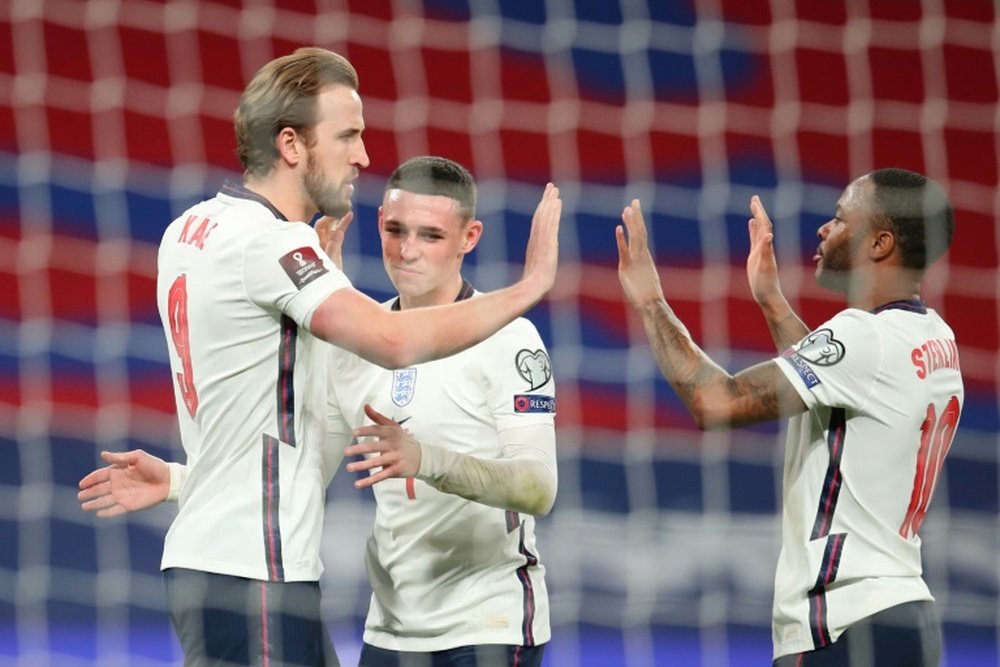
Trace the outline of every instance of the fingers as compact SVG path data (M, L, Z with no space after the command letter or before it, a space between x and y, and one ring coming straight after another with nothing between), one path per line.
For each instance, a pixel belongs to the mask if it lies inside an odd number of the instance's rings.
M387 425L396 424L396 422L376 410L369 404L365 404L364 410L369 419L371 419L375 424L382 425ZM356 428L355 435L359 435Z
M751 196L750 209L757 227L758 231L766 233L771 231L773 226L767 213L758 195Z
M125 514L127 510L126 510L120 505L115 504L115 505L108 509L97 510L97 517L102 518L109 518L119 516Z
M773 225L758 195L752 195L750 203L750 209L753 215L748 221L748 232L751 245L752 248L771 243L773 239Z
M105 478L100 480L89 483L85 487L81 486L82 490L78 492L78 500L83 501L90 501L100 497L111 494L109 478ZM92 476L95 473L91 473L88 477Z
M79 488L86 491L99 484L106 482L110 479L110 472L111 466L100 468L89 473L79 481ZM78 496L82 498L83 490Z
M387 468L383 468L381 471L355 480L354 487L358 489L362 489L370 487L379 482L396 476Z
M348 472L358 472L370 470L379 467L390 467L397 461L398 457L390 455L392 453L384 453L350 462L345 467ZM356 452L357 455L369 452Z
M535 220L558 220L561 215L562 203L560 196L559 190L553 183L549 182L546 186L535 212Z
M628 246L638 248L647 244L647 235L646 228L639 199L633 199L629 206L625 207L622 214L622 219L627 232Z
M625 263L629 260L628 245L625 235L625 231L623 225L617 225L615 229L615 233L620 262Z
M319 238L321 246L325 246L326 243L333 224L334 218L327 216L322 216L316 223L314 228Z
M348 229L352 222L354 218L354 211L350 211L338 220L335 228L338 232L346 235Z
M81 503L81 508L85 511L103 510L112 507L118 503L110 493L107 493Z
M101 459L113 466L117 466L122 467L134 464L142 453L142 450L133 450L126 452L118 452L102 451L100 454Z

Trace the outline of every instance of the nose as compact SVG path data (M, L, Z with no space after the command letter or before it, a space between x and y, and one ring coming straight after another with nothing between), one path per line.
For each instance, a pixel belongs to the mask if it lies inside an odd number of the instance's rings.
M370 163L370 161L363 139L359 139L358 145L359 151L354 157L353 163L360 169L364 169L368 167Z
M402 238L400 245L400 255L402 259L408 261L414 259L418 253L416 240L413 235L407 235Z
M827 222L820 226L817 230L817 235L821 240L825 240L828 234L831 221L827 221Z

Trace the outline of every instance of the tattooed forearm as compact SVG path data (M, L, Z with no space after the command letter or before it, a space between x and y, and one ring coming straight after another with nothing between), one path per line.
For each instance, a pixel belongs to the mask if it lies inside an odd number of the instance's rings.
M800 341L809 331L807 327L792 309L783 296L775 303L769 304L759 303L777 349L780 352Z
M733 376L717 365L692 339L686 328L665 302L660 301L646 306L642 311L644 325L654 357L661 371L701 428L731 427L757 423L800 412L805 409L804 403L773 360L762 363Z
M709 358L692 339L686 327L675 315L667 303L661 301L647 305L642 312L644 325L654 357L662 373L695 418L700 421L699 410L703 402L702 396L706 389L714 385L719 385L728 379L729 375Z

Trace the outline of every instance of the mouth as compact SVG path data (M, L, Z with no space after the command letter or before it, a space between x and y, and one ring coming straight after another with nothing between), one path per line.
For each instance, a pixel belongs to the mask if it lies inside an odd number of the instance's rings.
M818 247L813 256L812 260L815 264L816 263L822 260L823 256L823 254L820 248L819 249Z

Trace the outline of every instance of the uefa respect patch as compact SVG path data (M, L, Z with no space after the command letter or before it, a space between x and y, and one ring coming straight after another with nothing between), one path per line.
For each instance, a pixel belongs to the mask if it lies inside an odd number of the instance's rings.
M815 372L804 359L791 349L781 355L781 358L792 366L806 385L806 388L810 389L822 383Z
M555 413L555 400L554 396L539 395L531 394L519 394L514 396L514 413Z
M282 256L278 261L295 286L300 290L313 281L329 271L318 256L313 248L306 246L294 250Z

